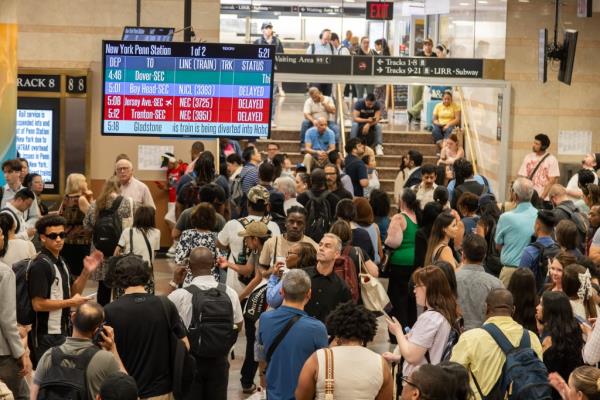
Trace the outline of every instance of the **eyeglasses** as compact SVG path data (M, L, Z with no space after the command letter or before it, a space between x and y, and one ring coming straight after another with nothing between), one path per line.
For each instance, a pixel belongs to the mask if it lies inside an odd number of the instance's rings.
M118 172L124 171L128 171L132 168L128 167L118 167L120 168L116 168L117 173Z
M410 381L408 377L404 376L401 377L402 383L403 381L403 386L405 386L404 384L407 384L412 386L416 388L420 391L421 391L420 387L414 383Z
M63 230L63 232L55 233L55 232L43 235L50 239L54 241L55 240L59 237L63 240L66 236L66 234Z

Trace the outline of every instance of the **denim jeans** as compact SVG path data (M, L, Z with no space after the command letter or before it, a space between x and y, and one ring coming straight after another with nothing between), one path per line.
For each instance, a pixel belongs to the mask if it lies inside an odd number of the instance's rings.
M381 125L377 124L369 130L369 134L365 135L362 134L362 125L353 121L350 134L350 139L357 137L360 131L362 137L366 137L367 141L367 145L372 146L379 145L383 145L383 135ZM372 139L371 137L371 131L375 132Z
M441 126L434 124L433 126L432 135L436 143L441 140L447 139L451 134L453 130L454 126L450 126L445 130L443 130Z
M252 386L258 367L258 362L255 361L254 356L254 350L256 331L255 323L247 318L244 318L244 324L246 340L245 358L241 370L241 383L244 388Z

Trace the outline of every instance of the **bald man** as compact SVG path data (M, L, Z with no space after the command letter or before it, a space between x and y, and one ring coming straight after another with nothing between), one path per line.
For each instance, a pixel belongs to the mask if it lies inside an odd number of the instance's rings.
M515 347L519 346L527 334L529 338L530 346L540 360L536 367L545 368L542 362L542 346L536 334L525 329L512 318L514 307L513 297L510 291L504 288L491 290L486 299L486 320L481 328L472 329L463 333L460 337L458 342L452 349L451 361L459 363L472 372L475 377L484 396L488 396L500 377L506 360L505 354L491 335L492 330L504 336ZM473 392L477 394L476 398L480 398L479 392L471 377L471 385Z
M230 301L232 309L233 321L239 333L243 324L243 314L237 293L229 287L216 281L212 273L215 261L214 255L208 248L200 246L193 249L189 257L189 269L193 278L189 286L185 288L173 291L168 297L175 305L181 318L189 332L189 338L192 345L192 353L196 360L196 377L186 399L226 400L227 396L227 390L229 371L229 363L227 357L229 352L229 348L221 354L215 357L203 357L195 354L193 330L189 331L194 316L203 311L194 309L193 304L203 303L204 301L195 297L200 295L204 298L213 297L208 291L215 288L220 292L226 293ZM204 309L203 318L212 317L206 313L210 310ZM184 279L177 283L182 284Z
M122 158L115 163L115 173L119 180L121 185L121 195L131 198L136 206L143 205L156 208L148 186L133 176L134 171L132 162L128 159Z

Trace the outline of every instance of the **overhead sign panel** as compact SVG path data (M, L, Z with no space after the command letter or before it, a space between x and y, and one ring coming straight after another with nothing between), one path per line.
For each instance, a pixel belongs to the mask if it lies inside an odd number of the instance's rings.
M103 41L103 66L104 73L102 134L122 136L211 137L252 137L265 138L269 135L273 80L274 46L231 44Z

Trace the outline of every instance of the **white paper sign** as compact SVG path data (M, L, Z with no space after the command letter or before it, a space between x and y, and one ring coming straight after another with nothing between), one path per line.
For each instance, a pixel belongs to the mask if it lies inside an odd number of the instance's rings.
M174 153L174 146L164 145L166 146L156 145L138 145L138 170L162 170L161 166L162 160L161 156L166 152Z
M560 131L558 139L558 155L584 155L592 152L592 131Z
M425 0L425 5L424 9L425 15L444 14L450 14L450 0Z
M30 170L41 175L44 181L48 182L52 182L53 150L52 146L53 132L53 110L42 110L20 109L17 112L16 143L16 147L21 157L26 158L29 163Z

